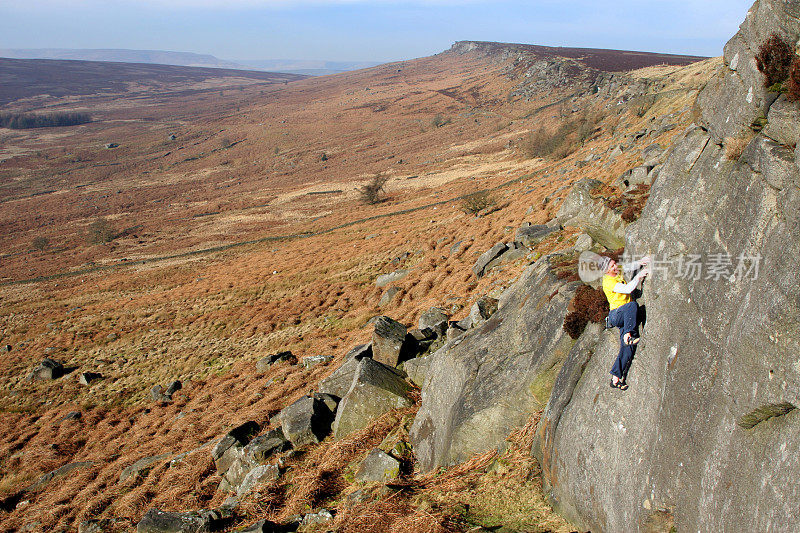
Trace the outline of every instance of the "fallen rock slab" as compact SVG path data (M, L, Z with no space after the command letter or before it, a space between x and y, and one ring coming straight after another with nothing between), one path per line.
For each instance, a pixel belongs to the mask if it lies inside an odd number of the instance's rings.
M154 508L147 511L137 526L136 533L210 533L221 517L218 512L207 510L192 511L180 513L161 511Z
M508 250L508 246L504 243L501 242L496 244L490 249L482 254L471 269L477 278L481 278L485 273L487 266L494 260L499 257Z
M267 356L257 361L256 366L257 371L264 372L273 365L281 362L285 362L289 364L297 364L297 359L291 351L283 351L278 353Z
M167 453L161 455L146 457L139 460L122 470L119 477L119 481L123 482L132 477L145 476L159 461L165 461L171 454Z
M405 380L401 371L390 367L372 359L362 359L359 363L358 370L350 389L339 404L333 427L334 437L338 439L366 426L371 422L386 412L394 408L408 407L412 403L408 397L411 387Z

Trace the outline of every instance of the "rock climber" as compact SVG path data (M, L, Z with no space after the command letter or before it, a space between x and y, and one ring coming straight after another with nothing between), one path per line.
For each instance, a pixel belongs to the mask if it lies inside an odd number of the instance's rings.
M604 274L602 282L603 290L608 300L610 310L607 321L609 327L618 327L620 332L620 347L618 355L610 371L612 376L610 386L623 390L627 389L626 377L633 357L635 345L639 342L638 321L639 306L632 296L633 292L639 284L649 273L649 268L643 268L650 264L650 257L645 257L628 265L620 265L614 260L608 257L601 257L600 269ZM629 282L625 281L622 270L632 273L638 271Z

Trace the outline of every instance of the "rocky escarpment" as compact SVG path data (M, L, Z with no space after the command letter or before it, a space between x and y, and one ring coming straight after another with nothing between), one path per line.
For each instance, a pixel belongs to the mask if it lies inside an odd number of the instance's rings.
M719 531L791 530L800 520L800 489L794 480L800 472L800 415L791 408L800 402L800 276L793 264L800 251L800 171L795 147L800 129L796 108L765 90L753 56L772 30L795 44L800 36L800 1L759 0L754 4L740 30L725 48L725 68L698 98L699 124L686 130L668 154L641 218L626 231L626 251L635 255L651 254L659 263L644 292L648 322L629 377L630 389L622 396L607 387L607 371L618 347L613 337L587 330L562 369L542 421L535 453L540 457L552 500L563 513L581 527L595 531L642 531L657 523L680 530ZM766 116L769 127L754 136L749 125ZM751 139L741 155L729 147L735 138Z
M412 430L414 448L422 469L451 464L474 452L502 445L501 435L510 424L521 422L545 390L548 398L532 452L541 460L548 495L555 506L581 529L595 531L665 531L792 530L800 520L800 488L795 481L800 471L800 397L800 275L793 262L800 254L800 151L796 147L800 130L799 105L766 90L753 56L772 31L794 44L800 36L800 1L758 0L738 32L725 47L724 66L697 98L695 124L679 135L665 155L641 218L624 229L626 252L632 256L651 255L656 261L640 302L646 307L647 320L625 392L608 387L608 371L619 347L617 335L590 324L576 343L562 337L560 325L567 308L558 302L570 287L547 277L545 263L534 264L501 298L498 312L483 326L432 356L422 392L423 404ZM576 222L589 232L591 219Z

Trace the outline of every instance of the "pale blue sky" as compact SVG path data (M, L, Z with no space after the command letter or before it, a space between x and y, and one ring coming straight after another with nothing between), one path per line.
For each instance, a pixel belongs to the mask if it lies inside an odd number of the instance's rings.
M411 0L402 2L391 0L0 0L0 48L117 48L170 50L212 54L221 59L315 59L361 61L391 61L431 55L447 49L455 40L480 40L563 46L622 49L712 56L721 55L724 43L735 33L753 0L674 0L605 2L601 0L552 1Z

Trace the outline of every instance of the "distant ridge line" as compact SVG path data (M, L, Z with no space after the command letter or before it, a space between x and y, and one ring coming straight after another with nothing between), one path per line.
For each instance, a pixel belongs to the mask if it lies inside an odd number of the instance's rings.
M571 47L553 47L540 45L483 41L471 41L467 40L455 42L448 51L455 53L467 53L473 51L488 53L519 52L548 57L559 57L577 60L588 67L603 71L614 72L624 71L664 64L682 66L708 59L704 56L685 55L651 52L610 49L602 49Z

